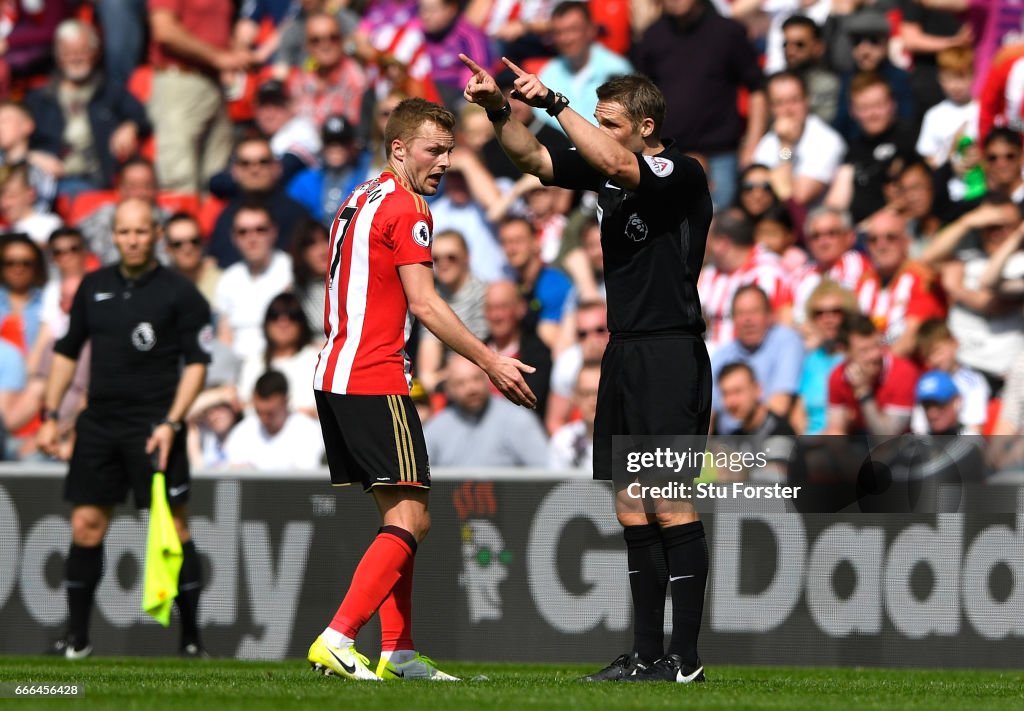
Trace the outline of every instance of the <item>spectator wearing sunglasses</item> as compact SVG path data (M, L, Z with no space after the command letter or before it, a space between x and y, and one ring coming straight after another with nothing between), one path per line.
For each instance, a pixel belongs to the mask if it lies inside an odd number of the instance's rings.
M213 302L222 272L213 259L206 256L204 248L204 238L199 224L195 217L187 213L180 212L169 216L164 227L164 236L165 248L170 260L170 266L193 283L208 302Z
M913 120L915 107L909 73L893 65L888 56L889 38L891 31L887 17L876 9L862 9L848 16L842 24L842 34L831 45L835 52L837 47L846 47L844 60L837 63L833 57L833 65L849 67L842 75L836 117L833 127L848 141L856 137L860 131L850 111L850 84L855 75L866 72L879 74L890 86L897 108L897 116L903 120Z
M885 209L872 216L866 224L866 240L868 253L878 278L876 286L864 294L865 310L881 333L883 342L896 355L907 359L914 353L917 332L922 323L932 318L945 318L946 309L939 284L933 272L923 264L909 258L911 240L905 218L894 210Z
M250 355L243 364L239 379L238 392L244 395L252 393L259 378L266 372L272 370L282 373L288 381L289 400L293 410L312 417L316 416L317 412L309 377L315 368L319 349L312 345L313 336L298 297L288 291L274 297L267 308L263 323L263 333L266 344L262 352Z
M803 79L807 88L812 113L831 125L836 115L839 90L839 77L824 65L823 60L825 49L821 29L814 20L804 15L792 15L782 23L783 43L782 45L786 68L800 75Z
M357 61L345 53L346 36L337 16L326 12L317 12L309 15L305 21L306 49L311 60L308 67L294 71L288 79L287 87L293 101L293 107L297 115L310 119L321 129L329 116L340 115L348 122L358 125L361 117L363 96L369 86L366 73Z
M79 281L85 274L98 266L97 260L87 251L83 235L79 230L69 227L60 227L52 233L48 241L47 250L51 265L50 278L43 291L43 322L53 338L61 338L67 330L67 310L61 308L61 293L65 284L71 280Z
M552 367L545 422L548 432L553 434L571 420L573 404L578 404L574 396L580 371L586 365L599 365L609 342L610 335L607 323L607 306L603 300L583 301L575 309L573 338L574 342L557 356Z
M242 260L225 270L217 287L213 303L217 319L217 336L220 341L230 346L236 355L243 360L263 352L265 345L263 326L267 308L274 297L292 286L292 266L290 257L276 248L277 228L266 205L254 202L242 205L233 216L232 239L234 246L242 256Z
M855 294L831 279L823 279L808 297L802 316L805 320L804 337L805 356L801 373L796 402L791 420L797 433L811 435L821 434L826 430L828 403L828 383L830 374L844 358L838 339L840 327L845 316L859 313Z
M277 236L276 249L288 251L291 237L296 226L308 214L303 205L289 196L281 185L282 167L280 161L275 158L270 142L266 137L257 134L244 137L237 143L230 174L238 189L220 214L211 235L208 250L222 268L226 268L238 262L241 256L233 240L233 227L236 214L244 203L259 202L269 209Z
M736 192L736 201L735 205L749 220L752 225L774 205L780 204L772 186L771 177L771 169L761 163L755 163L746 167L741 173Z

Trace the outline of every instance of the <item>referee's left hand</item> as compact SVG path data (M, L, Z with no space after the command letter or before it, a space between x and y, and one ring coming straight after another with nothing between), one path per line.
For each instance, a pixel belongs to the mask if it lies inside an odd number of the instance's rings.
M523 373L533 373L536 369L513 358L499 356L490 366L483 369L497 389L510 401L518 405L535 409L537 404L537 398L523 378Z
M169 453L175 434L170 425L166 424L160 424L153 431L146 444L146 453L151 455L154 451L158 452L157 459L158 471L165 472Z

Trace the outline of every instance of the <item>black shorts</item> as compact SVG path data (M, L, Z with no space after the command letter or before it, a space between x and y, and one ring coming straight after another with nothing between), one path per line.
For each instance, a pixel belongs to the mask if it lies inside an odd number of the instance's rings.
M87 409L79 417L76 424L76 439L65 483L64 498L72 503L107 506L125 502L128 491L132 490L136 507L144 509L150 506L154 457L144 450L155 426L164 418L167 410L139 415ZM181 431L175 436L164 473L168 500L172 506L188 501L190 490L190 473L187 455L185 432Z
M671 443L671 437L681 438L689 448L703 449L710 426L712 389L711 364L705 344L700 337L683 334L645 334L611 338L602 360L595 423L594 446L594 479L631 481L642 478L619 470L612 452L623 446L624 434L636 438L638 448L653 443ZM677 478L692 478L700 474L698 467Z
M366 492L379 485L409 485L429 488L430 480L427 450L419 417L409 395L344 395L316 390L315 399L323 435L332 485L343 486L359 482Z

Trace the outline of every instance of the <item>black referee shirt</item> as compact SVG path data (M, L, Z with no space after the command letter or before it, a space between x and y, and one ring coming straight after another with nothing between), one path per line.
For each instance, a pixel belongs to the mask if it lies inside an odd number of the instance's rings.
M622 189L596 170L575 150L552 151L553 177L552 184L567 188L592 190L598 193L598 214L604 258L609 330L614 333L684 332L700 336L705 328L697 290L697 281L703 261L708 231L712 216L712 204L705 174L697 161L684 155L674 144L668 141L665 150L657 156L636 155L640 171L640 185L634 190Z
M68 332L55 346L55 352L76 360L85 342L90 339L92 350L88 399L91 408L167 409L172 403L180 377L181 364L209 363L213 336L209 304L192 283L172 270L159 266L135 280L125 278L116 264L88 274L83 280L72 303Z

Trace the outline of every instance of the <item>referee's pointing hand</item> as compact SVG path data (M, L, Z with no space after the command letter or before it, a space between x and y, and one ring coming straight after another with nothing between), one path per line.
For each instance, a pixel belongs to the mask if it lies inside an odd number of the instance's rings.
M459 58L473 73L464 90L464 97L468 102L477 104L489 110L498 110L504 105L505 99L494 78L483 68L467 55L460 53Z
M537 398L523 378L523 373L533 373L536 369L513 358L500 356L488 367L482 367L490 380L507 399L515 404L530 408L535 410L537 403Z

